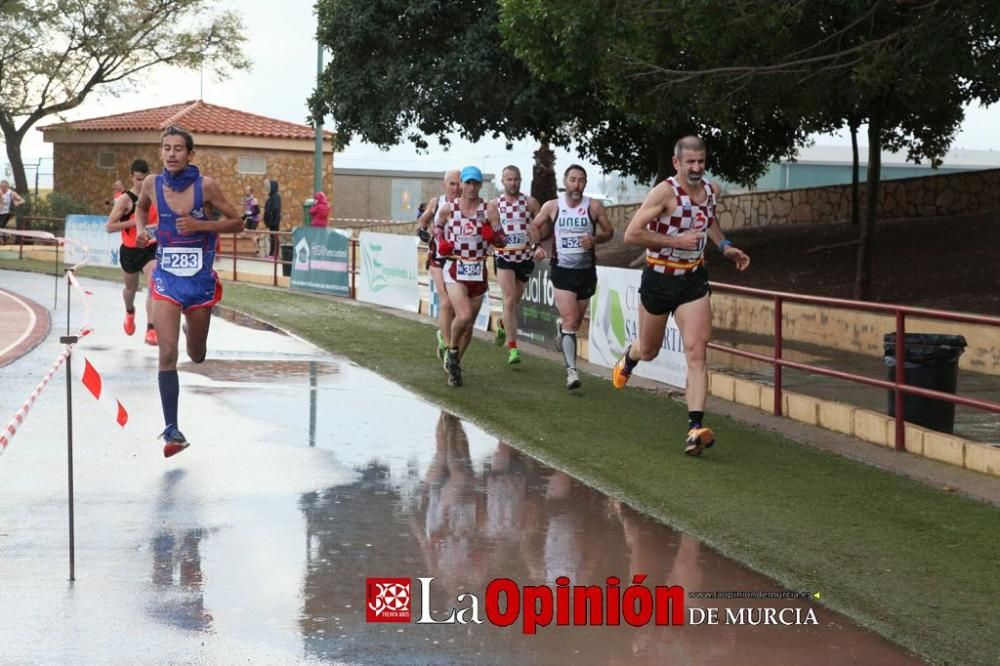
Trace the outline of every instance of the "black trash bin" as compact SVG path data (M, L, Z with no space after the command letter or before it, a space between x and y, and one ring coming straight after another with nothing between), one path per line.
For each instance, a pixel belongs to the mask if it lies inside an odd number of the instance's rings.
M906 333L904 340L905 344L904 375L905 384L952 394L956 394L958 367L958 361L967 344L963 336L951 335ZM949 434L953 432L956 404L904 393L903 405L905 421L931 429ZM890 381L895 380L896 364L896 333L884 335L884 360L888 367L887 376ZM895 416L895 391L891 389L887 392L889 416Z
M280 244L280 255L282 263L282 274L286 277L290 277L291 273L293 257L293 245L289 244Z

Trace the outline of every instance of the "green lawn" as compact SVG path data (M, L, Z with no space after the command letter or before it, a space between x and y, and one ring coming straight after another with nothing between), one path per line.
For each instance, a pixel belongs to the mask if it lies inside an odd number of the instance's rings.
M722 553L771 577L792 590L821 590L823 604L845 614L932 661L944 663L997 663L1000 653L1000 513L998 509L833 455L731 420L709 415L720 444L698 460L681 455L681 442L686 425L685 407L661 395L634 389L615 391L607 380L586 376L581 392L566 392L561 365L529 356L521 366L510 367L496 347L475 340L463 364L465 387L449 388L433 354L434 330L431 326L341 301L284 291L227 283L224 304L291 331L373 370L520 446L525 451L705 541ZM0 268L25 267L47 270L41 263L0 260ZM90 269L90 275L117 276L111 270Z

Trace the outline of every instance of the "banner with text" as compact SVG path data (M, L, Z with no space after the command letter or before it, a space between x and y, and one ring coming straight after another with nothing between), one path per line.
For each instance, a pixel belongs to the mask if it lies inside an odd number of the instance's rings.
M366 232L362 232L359 240L361 261L357 287L357 300L389 306L414 312L418 312L420 297L417 277L418 261L417 244L420 240L415 236Z
M119 252L121 244L121 236L120 232L108 233L105 229L107 216L87 215L74 215L66 216L65 237L69 240L87 247L90 251L89 264L93 266L108 266L119 267ZM65 247L66 257L66 262L72 264L81 261L85 258L83 250L68 243Z
M640 270L598 266L598 282L597 291L591 301L589 337L589 362L611 368L624 351L625 347L638 337L639 291L641 276ZM672 315L668 320L660 353L654 361L640 363L635 370L635 375L663 382L681 388L685 388L687 371L682 340Z
M293 289L344 296L350 296L349 249L349 237L339 230L315 227L295 227L292 240L294 250L290 284Z
M535 264L535 268L525 288L518 318L518 339L548 347L554 347L558 342L558 330L557 325L559 314L554 301L554 290L549 278L549 261L545 260Z

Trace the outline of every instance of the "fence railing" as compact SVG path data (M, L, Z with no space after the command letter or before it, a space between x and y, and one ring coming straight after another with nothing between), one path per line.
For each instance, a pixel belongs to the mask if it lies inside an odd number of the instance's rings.
M907 317L918 317L922 319L976 324L997 327L1000 334L1000 318L983 315L968 314L890 304L885 304L772 291L712 282L711 287L715 291L772 300L774 309L774 348L771 356L712 342L707 346L719 351L772 364L774 369L774 393L773 414L782 416L782 368L789 368L876 387L894 390L895 449L905 450L904 393L939 400L1000 414L1000 403L970 398L905 384L905 331ZM895 349L895 371L894 382L788 360L782 357L783 341L783 304L792 302L829 307L877 312L894 316L896 326Z

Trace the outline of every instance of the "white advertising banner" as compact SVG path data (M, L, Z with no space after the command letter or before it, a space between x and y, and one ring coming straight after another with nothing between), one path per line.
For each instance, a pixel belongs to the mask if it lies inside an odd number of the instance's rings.
M588 345L590 362L610 368L620 357L626 347L638 337L640 270L597 266L598 282L597 291L591 301L589 337ZM662 382L681 388L685 388L687 371L682 340L672 315L668 320L660 353L652 362L640 362L635 371L636 375Z
M416 236L366 232L362 232L359 239L361 262L356 294L359 300L414 312L418 312L420 295L417 279L418 258L417 247L419 240Z
M105 229L107 216L83 215L73 215L66 216L65 237L72 242L65 246L65 259L67 263L75 263L85 259L85 252L74 245L76 243L85 247L90 251L89 260L89 265L96 266L108 266L119 267L119 252L121 244L121 236L120 232L108 233Z

